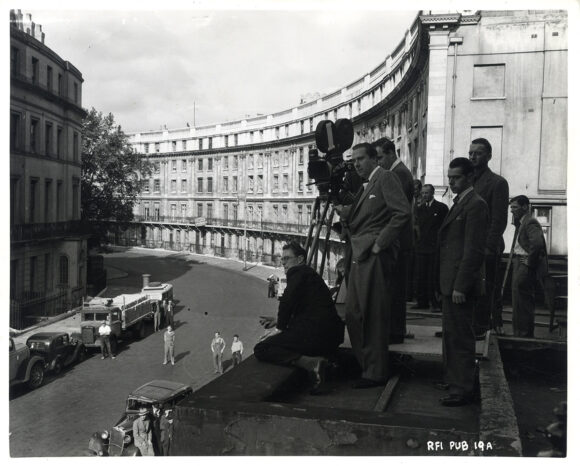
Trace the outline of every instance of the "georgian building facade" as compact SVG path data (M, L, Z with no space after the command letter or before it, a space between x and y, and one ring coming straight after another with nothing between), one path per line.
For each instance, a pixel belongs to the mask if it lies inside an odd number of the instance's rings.
M510 182L510 195L525 194L532 200L535 214L543 224L551 255L567 255L566 221L567 107L567 17L564 11L479 11L462 14L435 14L420 12L393 51L380 63L357 80L328 95L275 114L207 126L137 133L129 136L134 149L155 164L153 176L143 180L143 190L135 211L135 221L117 239L124 243L241 257L244 235L248 236L247 257L271 263L289 238L305 239L317 190L307 172L309 148L314 146L314 129L321 120L352 119L355 132L354 143L372 141L384 136L393 139L400 157L416 178L435 186L437 197L449 203L451 194L447 189L447 165L452 158L467 155L470 140L485 136L493 146L492 168ZM331 263L340 255L340 243L333 233ZM505 242L510 245L514 228L507 227Z
M80 302L85 293L87 249L86 238L80 234L81 121L85 111L81 108L83 75L70 63L63 60L45 44L41 26L32 22L30 15L23 15L19 9L10 11L10 197L10 221L11 247L10 270L11 325L18 328L33 322L35 318L61 312Z

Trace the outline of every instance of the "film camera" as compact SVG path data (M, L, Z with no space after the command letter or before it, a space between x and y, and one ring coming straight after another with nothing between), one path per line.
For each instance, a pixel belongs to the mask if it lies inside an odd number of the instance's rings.
M309 149L308 175L317 187L322 198L341 201L342 193L347 189L344 185L344 179L346 172L354 170L352 162L343 160L343 153L352 146L354 134L352 123L349 119L339 119L334 123L329 120L324 120L318 123L315 133L316 149ZM323 153L323 157L319 156L319 151Z

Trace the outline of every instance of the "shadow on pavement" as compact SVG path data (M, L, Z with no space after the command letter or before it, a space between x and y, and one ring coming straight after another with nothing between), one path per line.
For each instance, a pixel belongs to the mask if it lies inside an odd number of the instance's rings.
M186 352L182 352L175 356L175 362L177 362L186 357L186 356L190 354L190 351L184 351Z

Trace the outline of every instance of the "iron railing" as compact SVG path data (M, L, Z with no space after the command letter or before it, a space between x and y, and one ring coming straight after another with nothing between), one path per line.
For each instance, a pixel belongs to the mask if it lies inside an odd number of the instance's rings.
M75 220L73 221L56 222L46 223L35 223L11 225L10 230L10 236L11 242L28 241L33 240L50 239L67 236L83 234L83 230L80 220Z

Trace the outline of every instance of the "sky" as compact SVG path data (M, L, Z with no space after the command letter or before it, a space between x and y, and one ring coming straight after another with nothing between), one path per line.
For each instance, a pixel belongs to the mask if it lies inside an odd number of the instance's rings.
M308 4L297 3L300 7L264 10L271 4L261 3L256 10L229 8L214 10L203 8L141 10L137 9L117 10L24 9L45 32L45 44L83 73L83 106L112 114L125 132L180 128L194 124L198 126L242 119L248 116L275 113L298 105L302 94L317 92L330 93L361 77L383 61L394 50L417 15L418 10L396 11L375 7L336 10L322 9L307 10Z

